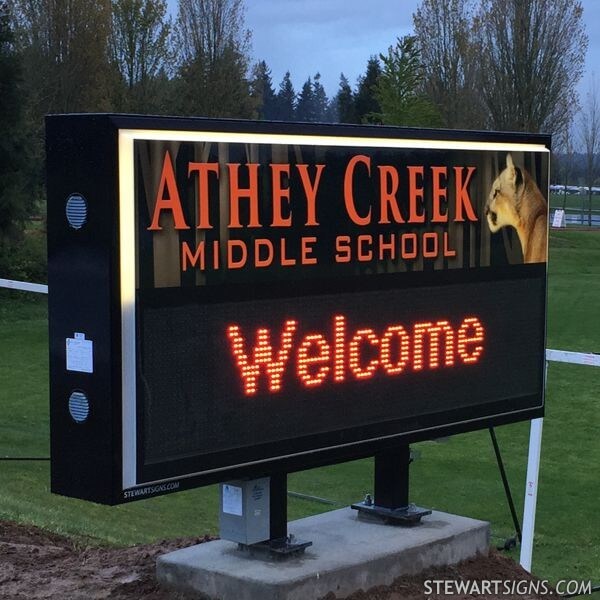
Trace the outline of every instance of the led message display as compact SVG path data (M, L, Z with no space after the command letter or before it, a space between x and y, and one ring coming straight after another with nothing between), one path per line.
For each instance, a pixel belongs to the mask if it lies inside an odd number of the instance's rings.
M537 136L237 122L84 115L48 118L51 375L51 425L53 433L53 490L110 504L240 476L261 476L277 470L294 470L368 455L386 447L538 416L543 412L547 224L548 138ZM76 193L86 207L85 223L76 228L65 216L65 202ZM78 364L74 348L84 345L94 355L84 371L66 367ZM72 473L84 472L82 483L73 483Z

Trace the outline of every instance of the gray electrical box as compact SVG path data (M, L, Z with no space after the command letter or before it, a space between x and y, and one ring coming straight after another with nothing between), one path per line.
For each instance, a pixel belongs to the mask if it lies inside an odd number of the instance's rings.
M231 481L220 484L220 509L219 513L220 537L223 539L249 545L270 539L270 477L260 479Z

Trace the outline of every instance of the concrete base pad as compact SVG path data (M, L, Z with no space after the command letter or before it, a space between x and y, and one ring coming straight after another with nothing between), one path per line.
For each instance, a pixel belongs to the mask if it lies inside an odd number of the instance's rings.
M159 557L157 561L157 577L164 586L181 591L221 600L307 600L321 598L331 591L340 598L361 588L365 590L376 585L387 585L400 576L419 572L431 566L453 564L480 553L487 554L489 542L489 523L435 511L418 525L411 527L400 527L358 518L356 511L345 508L288 523L288 532L300 539L314 542L302 555L284 560L257 556L239 550L236 543L219 540L179 550Z

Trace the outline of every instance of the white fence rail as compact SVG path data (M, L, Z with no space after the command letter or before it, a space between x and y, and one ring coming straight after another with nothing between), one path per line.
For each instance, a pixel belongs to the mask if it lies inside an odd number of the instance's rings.
M32 283L16 281L5 279L0 278L0 288L5 288L24 291L28 291L37 293L48 294L48 287L47 285Z
M585 353L566 351L561 350L547 349L546 352L546 361L559 362L600 367L600 354L594 353Z
M600 227L600 210L594 209L592 210L591 219L590 218L588 208L570 208L568 207L564 209L557 209L551 208L550 223L552 227L560 226L562 225L555 225L555 213L559 210L564 210L564 219L565 221L562 227L569 226L596 227Z

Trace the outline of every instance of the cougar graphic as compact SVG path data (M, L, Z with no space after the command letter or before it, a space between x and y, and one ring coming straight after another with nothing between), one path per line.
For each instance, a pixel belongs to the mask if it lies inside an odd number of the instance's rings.
M507 166L494 181L485 206L485 212L490 230L494 233L503 227L510 226L516 229L521 245L525 263L545 262L547 258L547 204L539 189L527 171L515 165L511 155L507 154Z

